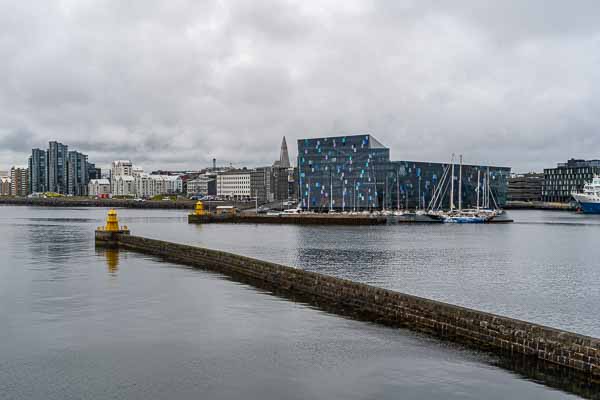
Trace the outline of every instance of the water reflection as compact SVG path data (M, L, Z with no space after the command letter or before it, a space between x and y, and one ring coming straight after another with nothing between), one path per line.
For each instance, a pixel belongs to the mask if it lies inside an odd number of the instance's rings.
M474 356L481 362L508 371L525 380L544 385L548 387L589 399L600 399L600 382L592 380L588 375L533 357L505 352L474 350L467 345L417 332L412 331L401 325L392 325L388 327L399 329L400 336L417 337L422 338L433 345L449 349L456 354L468 354ZM235 274L218 275L226 280L252 286L264 293L318 310L338 316L342 316L350 320L365 321L371 322L370 316L365 316L351 308L320 301L314 296L287 290L260 279L233 273ZM149 256L149 259L162 263L166 261L157 256ZM179 268L187 268L179 264ZM129 250L123 252L128 255ZM363 329L368 329L366 324Z
M119 267L119 250L115 248L111 248L96 246L96 255L100 257L104 257L105 258L108 271L111 275L116 275L118 271Z

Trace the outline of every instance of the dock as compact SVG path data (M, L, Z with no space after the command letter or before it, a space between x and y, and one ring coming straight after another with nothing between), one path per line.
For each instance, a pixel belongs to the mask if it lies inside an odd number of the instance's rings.
M313 213L309 214L275 215L246 214L234 215L216 215L207 213L203 215L188 214L188 223L193 224L231 223L244 224L283 224L306 225L344 225L348 226L373 225L422 224L442 224L443 221L423 215L410 214L398 216L360 215L334 214L321 214ZM486 224L503 224L515 222L506 216L502 216L486 222Z

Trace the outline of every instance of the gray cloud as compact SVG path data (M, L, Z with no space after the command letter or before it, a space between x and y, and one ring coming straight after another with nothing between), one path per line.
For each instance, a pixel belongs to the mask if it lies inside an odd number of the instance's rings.
M24 2L0 1L0 158L0 165L25 164L29 147L45 147L48 140L60 140L90 155L91 160L103 165L116 158L130 158L147 168L202 168L214 157L224 163L256 165L270 163L277 156L280 137L286 135L293 155L296 138L370 132L391 148L394 159L447 160L451 152L463 152L467 161L510 165L519 171L542 168L571 157L599 158L600 32L596 19L600 6L596 1L569 2L541 0L496 2L471 0L444 2L438 0L358 1L195 1L115 0Z

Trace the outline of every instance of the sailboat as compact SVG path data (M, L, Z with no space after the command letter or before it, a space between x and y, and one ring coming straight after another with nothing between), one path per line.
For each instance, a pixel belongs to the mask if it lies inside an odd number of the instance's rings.
M487 173L487 180L484 178L486 189L483 193L484 203L484 209L480 208L479 204L480 194L480 171L478 171L477 200L477 208L473 209L463 209L462 204L462 155L460 155L458 187L458 208L455 208L454 199L454 173L455 165L454 161L455 157L453 153L450 167L445 170L440 183L438 186L438 191L434 195L430 204L428 215L445 223L484 223L492 219L497 215L496 211L489 209L489 202L491 191L489 184L489 167ZM442 211L441 206L444 193L444 189L448 175L450 169L450 211Z

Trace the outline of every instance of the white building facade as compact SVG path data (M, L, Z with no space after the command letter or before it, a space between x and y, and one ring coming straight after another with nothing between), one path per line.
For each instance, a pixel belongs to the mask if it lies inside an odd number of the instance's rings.
M204 196L208 194L209 188L209 183L212 179L206 175L201 175L191 180L187 181L187 185L186 192L187 196L200 195Z
M111 192L111 185L109 179L91 179L88 185L88 196L108 196Z
M217 187L217 196L233 199L244 198L249 198L251 195L251 171L230 171L217 175L216 185Z
M135 177L135 188L137 196L143 198L150 198L159 195L169 195L181 193L183 184L181 176L155 175L142 173Z
M136 196L136 186L135 177L128 175L121 175L119 176L113 176L111 183L111 192L113 196Z
M122 176L127 176L132 175L133 169L133 163L129 160L116 160L112 162L111 173L111 177Z

